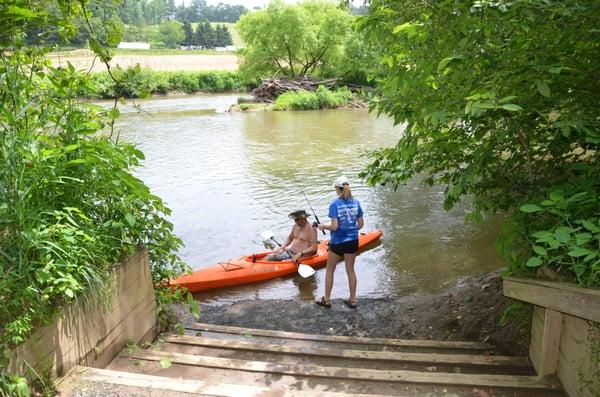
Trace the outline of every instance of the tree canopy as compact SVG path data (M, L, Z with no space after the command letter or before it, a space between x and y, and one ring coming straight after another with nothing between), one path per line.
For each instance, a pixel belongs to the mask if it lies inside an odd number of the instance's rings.
M77 70L71 64L54 68L45 56L53 48L47 45L47 38L71 39L76 34L78 26L87 30L91 49L104 61L110 60L110 51L103 48L121 41L115 25L107 24L98 32L91 21L96 11L88 1L44 0L40 1L13 0L0 6L0 23L5 27L0 33L0 82L0 192L0 303L0 395L29 395L24 380L10 375L7 370L10 348L23 342L34 328L51 320L65 302L71 301L82 294L109 288L108 277L111 267L142 244L148 247L153 282L160 305L183 293L165 287L167 281L188 269L176 254L182 240L173 235L173 226L166 218L170 211L133 172L144 155L134 145L118 141L118 133L112 128L119 113L116 103L113 108L81 102L80 94L92 91L94 83L89 74Z
M600 134L598 112L600 101L600 80L597 75L600 62L600 1L520 0L510 2L411 0L394 1L373 0L370 15L359 19L358 26L365 36L382 48L381 71L384 77L379 80L373 108L394 118L396 123L406 123L406 129L396 146L372 153L373 161L364 174L369 182L398 186L417 174L425 175L424 182L446 184L445 204L448 209L463 197L471 197L474 207L473 219L483 213L509 209L515 216L510 238L501 244L517 267L525 263L532 269L544 264L568 270L584 284L600 284L600 198L600 155Z
M344 45L353 34L351 28L354 18L350 13L328 2L320 1L308 1L295 5L288 5L279 0L270 3L265 9L246 14L241 17L237 25L240 35L246 46L242 53L240 70L247 75L262 77L277 74L292 77L310 74L321 74L330 67L337 67L344 56Z

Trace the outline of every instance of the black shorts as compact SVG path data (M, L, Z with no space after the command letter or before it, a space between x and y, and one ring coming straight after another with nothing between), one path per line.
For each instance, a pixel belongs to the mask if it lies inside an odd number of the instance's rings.
M354 240L352 241L345 242L338 244L330 244L329 249L331 251L337 255L339 256L343 256L345 254L355 254L358 250L358 240Z

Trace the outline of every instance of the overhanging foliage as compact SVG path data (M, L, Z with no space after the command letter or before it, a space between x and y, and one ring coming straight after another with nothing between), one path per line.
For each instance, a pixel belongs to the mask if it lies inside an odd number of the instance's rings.
M483 212L513 211L528 202L541 202L553 194L571 202L586 196L585 205L565 206L577 212L577 217L563 215L551 222L547 211L519 213L511 233L521 237L500 243L517 268L522 268L528 257L539 255L532 249L533 233L546 230L553 235L559 227L569 227L569 236L561 237L569 247L561 254L562 246L550 247L546 254L529 263L531 268L545 264L567 269L585 284L600 284L599 238L597 234L592 238L576 238L582 233L590 232L583 224L599 228L600 138L598 111L600 103L600 81L597 74L600 61L600 1L544 1L528 0L506 1L394 1L376 0L371 2L371 14L359 20L358 27L371 40L383 49L381 67L385 77L380 80L373 107L377 112L391 115L397 123L406 123L407 127L397 146L372 153L373 162L363 174L370 183L391 183L395 188L417 174L425 174L425 183L446 185L444 207L449 208L466 195L473 199L475 219ZM588 250L590 255L569 256L568 252L584 253L575 247ZM554 206L546 200L546 208Z

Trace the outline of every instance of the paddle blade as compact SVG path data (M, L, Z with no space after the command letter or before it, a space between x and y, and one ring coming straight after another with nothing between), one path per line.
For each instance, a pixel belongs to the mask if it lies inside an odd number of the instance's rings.
M263 243L267 244L271 242L274 237L274 233L272 231L268 230L265 231L260 234L263 240Z
M299 264L298 268L298 272L302 278L307 278L314 275L316 273L315 269L310 266L302 264Z

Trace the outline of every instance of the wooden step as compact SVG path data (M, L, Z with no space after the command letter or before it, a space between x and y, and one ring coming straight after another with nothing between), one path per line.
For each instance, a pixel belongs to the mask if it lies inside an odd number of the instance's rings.
M74 368L70 373L80 381L99 383L107 383L127 386L187 393L200 396L237 397L241 396L256 397L341 397L345 396L352 397L390 397L381 395L367 394L353 394L318 391L299 391L257 386L229 384L213 384L208 382L188 379L178 379L166 377L86 367L79 366Z
M414 363L430 365L477 366L508 367L514 367L527 368L531 366L529 360L525 357L487 356L481 355L453 354L425 353L409 353L382 351L369 351L338 349L327 349L312 347L296 347L274 344L260 344L243 341L222 340L195 336L177 335L168 334L162 340L170 343L233 350L239 350L259 352L267 352L279 354L328 357L357 360L367 360L406 363Z
M479 342L445 341L396 339L388 338L376 338L330 335L306 334L302 333L270 330L254 329L230 326L219 325L204 323L195 323L184 328L190 330L232 334L257 336L275 338L304 340L309 341L341 343L386 346L421 348L430 348L483 351L490 351L494 348L487 343Z
M536 389L555 390L556 386L549 381L532 376L510 375L470 374L438 372L434 373L400 370L380 370L317 366L313 365L297 364L292 365L267 362L233 359L157 351L147 352L140 351L129 354L130 358L139 360L158 361L166 357L173 363L194 366L226 369L231 370L308 377L315 377L370 381L444 385L469 386L526 389Z

